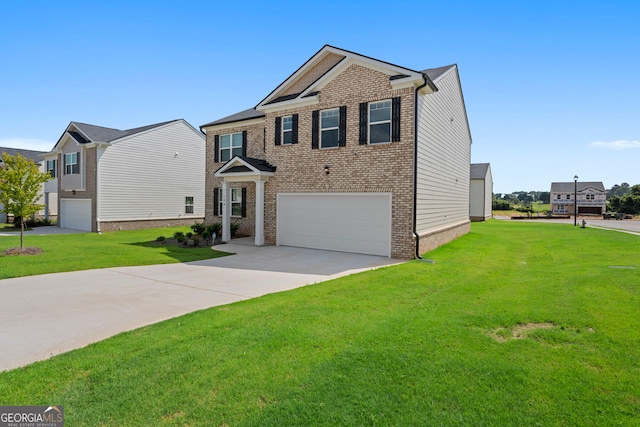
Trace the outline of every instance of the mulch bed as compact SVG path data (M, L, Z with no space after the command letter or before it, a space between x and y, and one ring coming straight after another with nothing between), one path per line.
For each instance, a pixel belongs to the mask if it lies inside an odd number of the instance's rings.
M21 255L37 255L43 253L43 249L36 247L24 247L22 250L18 247L13 247L15 248L10 248L3 251L2 255L6 256Z

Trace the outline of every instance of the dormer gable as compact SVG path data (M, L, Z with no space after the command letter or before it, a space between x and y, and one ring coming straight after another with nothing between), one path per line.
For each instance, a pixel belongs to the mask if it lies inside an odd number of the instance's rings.
M255 110L265 112L319 103L319 95L324 87L349 67L354 64L377 71L388 76L390 84L393 89L400 89L408 87L422 87L421 91L425 93L431 93L438 90L425 73L392 64L328 45L322 48L256 106Z

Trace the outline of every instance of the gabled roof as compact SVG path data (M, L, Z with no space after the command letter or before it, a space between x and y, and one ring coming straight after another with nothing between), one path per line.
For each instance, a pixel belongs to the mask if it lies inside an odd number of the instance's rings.
M214 175L219 177L220 176L228 175L232 174L237 175L273 175L277 168L262 159L240 156L235 156L227 162L216 171Z
M39 156L46 152L23 149L3 147L0 147L0 163L2 163L1 155L4 153L14 156L18 153L27 159L32 160L37 163L43 160Z
M174 122L180 121L184 119L178 119L126 130L122 130L93 125L79 122L71 122L68 126L55 145L54 150L60 143L65 135L67 134L80 144L95 143L109 143L122 138L139 133Z
M598 191L605 192L605 188L602 182L582 182L578 181L577 185L573 182L553 182L551 185L551 192L558 193L573 193L576 186L579 193L586 190L591 189Z
M257 105L256 110L266 109L275 104L283 102L302 101L312 101L327 83L352 64L357 64L387 74L393 86L399 87L412 86L416 87L421 85L425 82L424 75L428 76L427 83L430 91L437 91L428 73L421 72L369 57L329 45L325 45L315 54ZM441 75L446 69L431 73L437 76Z
M438 90L435 82L456 65L450 65L418 71L355 53L329 45L325 45L275 89L255 107L200 126L201 129L211 126L221 125L264 117L264 111L273 108L283 108L300 103L304 104L317 102L321 89L344 69L352 64L357 64L374 69L388 75L392 86L398 88L410 86L417 87L426 83L425 91L434 92Z
M485 179L487 175L490 165L489 163L478 163L474 164L470 164L470 179Z

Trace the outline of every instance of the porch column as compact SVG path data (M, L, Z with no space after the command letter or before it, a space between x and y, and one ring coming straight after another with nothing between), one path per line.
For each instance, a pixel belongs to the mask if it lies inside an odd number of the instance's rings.
M225 178L222 184L222 242L228 242L231 240L230 227L231 205L231 189L228 183Z
M45 192L44 195L44 206L45 204L44 212L44 216L45 220L49 220L50 201L49 198L49 192Z
M264 187L265 181L259 179L255 181L256 186L255 213L255 245L260 246L264 245Z

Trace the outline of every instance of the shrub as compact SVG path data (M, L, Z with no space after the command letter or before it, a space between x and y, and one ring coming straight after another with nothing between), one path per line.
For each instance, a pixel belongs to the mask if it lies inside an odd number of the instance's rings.
M187 238L190 239L192 238L193 234L192 232L187 232L186 235Z
M508 201L504 200L493 200L492 210L511 210L511 205Z
M206 231L208 231L211 237L213 234L214 233L219 236L221 233L222 225L220 222L216 222L206 226Z
M207 227L204 222L200 223L195 223L190 226L191 230L196 234L202 235L206 228Z
M165 241L165 236L158 236L156 239L156 241L163 242L161 241Z
M186 237L185 238L184 232L179 231L174 233L174 238L180 243L184 241Z

